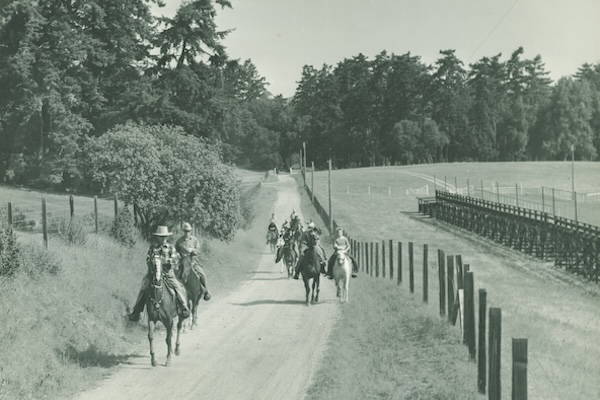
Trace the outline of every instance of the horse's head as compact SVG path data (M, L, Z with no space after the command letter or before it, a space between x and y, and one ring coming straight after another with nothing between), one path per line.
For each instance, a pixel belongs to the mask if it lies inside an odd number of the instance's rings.
M312 248L316 246L318 238L316 232L310 232L307 236L308 247Z
M346 251L342 250L343 249L337 249L336 252L337 259L339 264L343 265L346 259Z
M159 285L161 281L162 271L162 263L161 258L159 255L155 255L154 258L152 265L153 267L151 273L152 271L152 278L153 282L151 282L155 285Z

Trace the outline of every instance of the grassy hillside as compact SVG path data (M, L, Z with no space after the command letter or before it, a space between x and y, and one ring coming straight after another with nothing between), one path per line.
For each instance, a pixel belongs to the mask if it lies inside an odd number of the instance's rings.
M107 369L137 354L130 349L142 347L147 352L147 329L141 324L128 322L127 315L135 300L142 278L146 271L145 261L147 243L139 243L132 249L127 249L104 235L90 235L85 247L72 247L52 238L49 250L44 250L40 234L19 233L18 237L31 271L39 270L43 265L53 265L44 273L20 274L10 281L0 281L0 316L3 322L0 326L0 399L61 399L89 386L111 371ZM231 244L206 239L204 258L212 296L223 296L247 278L247 272L260 255L251 250L257 246L255 238L263 236L263 224L240 231ZM254 189L245 201L251 203L247 216L266 222L276 194L274 188Z

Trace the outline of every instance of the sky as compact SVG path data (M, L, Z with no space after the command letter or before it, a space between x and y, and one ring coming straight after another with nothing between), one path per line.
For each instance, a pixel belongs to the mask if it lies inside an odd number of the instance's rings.
M382 51L399 55L409 52L414 56L420 56L423 63L432 64L438 59L440 50L455 49L457 57L467 66L482 58L502 53L501 61L507 60L513 51L522 46L524 50L523 58L531 59L540 54L553 81L575 73L583 63L600 64L600 0L230 0L234 9L217 9L216 22L220 30L234 29L223 42L230 58L243 61L250 59L269 84L266 88L274 95L293 96L304 65L320 68L324 64L333 65L362 53L371 60ZM182 0L165 0L168 5L156 11L157 15L173 16Z

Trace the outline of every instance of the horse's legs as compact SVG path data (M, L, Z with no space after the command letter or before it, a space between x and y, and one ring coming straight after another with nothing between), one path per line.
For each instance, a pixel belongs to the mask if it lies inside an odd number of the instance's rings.
M149 319L148 322L148 330L149 328L148 335L149 345L150 349L151 361L152 366L156 368L157 364L153 347L153 341L155 326L155 322Z
M315 302L317 302L319 301L320 283L320 273L314 280L313 285L317 284L316 285L316 288L317 289L313 288L313 293L316 290Z
M304 279L305 290L306 294L306 298L305 302L307 306L310 306L309 297L310 292L310 288L308 279Z
M173 324L172 320L167 323L162 322L165 326L166 334L167 353L167 357L165 365L166 367L170 366L171 362L172 350L172 334Z
M349 286L350 276L347 276L345 282L345 302L348 302L349 298Z
M182 329L183 324L183 320L180 318L178 318L177 329L176 341L175 354L176 356L180 355L180 333Z

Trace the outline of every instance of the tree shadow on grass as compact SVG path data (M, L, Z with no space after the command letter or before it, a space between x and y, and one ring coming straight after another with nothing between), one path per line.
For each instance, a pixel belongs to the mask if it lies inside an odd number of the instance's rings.
M72 346L69 346L64 352L64 356L72 362L77 364L83 368L92 367L97 367L108 368L116 366L120 364L137 364L131 360L134 358L141 358L146 356L135 354L126 354L116 355L107 353L99 350L94 345L90 345L86 350L82 351L78 350Z

